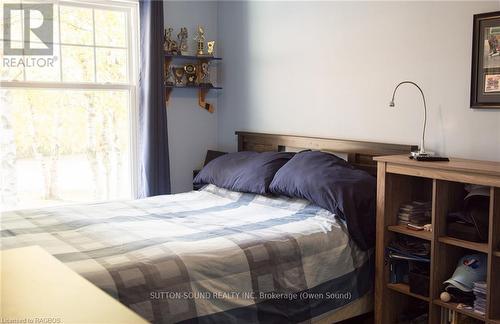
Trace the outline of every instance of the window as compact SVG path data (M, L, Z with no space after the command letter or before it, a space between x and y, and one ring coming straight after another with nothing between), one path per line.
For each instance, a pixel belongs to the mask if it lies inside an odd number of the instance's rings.
M10 35L2 39L1 62L0 114L1 190L2 210L30 208L75 202L82 202L124 198L132 198L136 181L135 166L135 130L138 47L137 36L137 3L131 0L109 1L54 1L51 10L51 15L45 16L30 12L30 24L24 23L26 9L33 1L20 4L20 10L11 11L9 22L2 18L3 25L0 35L4 35L3 29L9 23ZM52 55L34 55L26 49L47 48L47 43L31 30L26 40L25 26L38 26L48 17L52 24ZM3 50L7 41L11 48L22 48L22 55L9 55Z

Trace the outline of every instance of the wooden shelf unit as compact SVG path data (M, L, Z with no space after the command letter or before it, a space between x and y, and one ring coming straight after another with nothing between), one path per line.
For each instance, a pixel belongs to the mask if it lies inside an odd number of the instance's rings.
M211 113L215 112L215 107L213 104L206 102L206 96L210 90L220 90L223 88L209 84L181 85L167 84L165 79L165 105L168 106L173 89L179 88L188 89L198 89L198 104L201 108L206 110ZM171 63L175 60L191 62L195 62L196 68L197 80L199 80L201 67L202 63L217 62L221 61L223 58L205 55L204 56L188 55L173 55L168 53L164 53L164 77L166 77L168 71L170 71Z
M375 298L375 323L384 324L396 323L399 315L405 311L405 306L417 299L428 303L429 324L440 324L441 308L447 308L488 323L500 323L500 230L500 162L476 161L452 158L449 162L422 162L411 160L405 155L374 157L378 164L376 263ZM431 242L430 297L411 294L407 284L389 284L389 268L385 261L385 250L388 245L398 235L408 235L426 240ZM456 268L458 260L466 253L484 253L488 255L487 276L487 307L485 316L469 310L458 309L456 304L442 302L439 298L442 288L442 282L450 278ZM489 241L485 243L476 243L449 237L446 232L446 215L463 204L465 184L478 184L490 187L489 230ZM421 232L410 230L401 225L397 225L397 215L400 205L411 200L431 200L433 232Z

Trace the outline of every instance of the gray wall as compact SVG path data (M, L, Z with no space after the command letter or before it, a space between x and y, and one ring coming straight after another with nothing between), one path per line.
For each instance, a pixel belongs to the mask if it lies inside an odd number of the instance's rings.
M243 130L413 144L419 144L422 118L421 100L416 89L408 86L400 88L396 100L397 108L389 109L388 105L395 83L407 79L420 83L427 95L429 114L428 119L427 148L451 156L500 161L500 110L483 111L469 109L472 14L500 10L499 1L439 2L229 2L219 2L218 34L220 42L220 53L225 58L219 74L225 89L219 98L218 113L218 144L221 149L234 150L236 143L234 130Z
M220 67L211 77L215 80L217 76L224 89L220 94L212 93L209 98L216 106L216 113L210 114L198 108L195 90L174 90L168 110L168 124L173 192L179 192L191 190L192 170L200 167L207 149L236 150L235 130L243 130L413 144L419 144L422 116L421 100L417 90L408 86L400 88L396 99L397 109L387 107L396 82L407 79L420 83L426 93L429 111L427 139L427 148L451 156L500 161L500 110L471 110L469 106L472 14L500 10L500 1L366 2L266 2L164 1L165 26L189 28L190 50L195 51L193 37L198 23L205 26L207 38L217 40L216 53L224 58Z
M193 89L174 89L171 96L171 100L167 109L171 176L172 189L174 193L192 190L192 171L201 167L207 149L217 149L217 125L218 105L216 93L209 93L209 102L214 103L216 107L216 112L211 114L201 109L198 105L197 92ZM198 23L204 26L207 40L217 40L218 3L209 1L164 1L165 28L173 27L176 35L181 27L188 27L189 35L189 50L194 54L196 49L194 38ZM212 79L216 79L217 70L213 70Z

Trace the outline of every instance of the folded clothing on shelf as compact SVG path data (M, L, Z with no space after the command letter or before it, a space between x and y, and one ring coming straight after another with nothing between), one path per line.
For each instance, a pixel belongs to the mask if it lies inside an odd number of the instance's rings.
M388 248L392 250L403 254L422 258L429 259L430 255L430 242L409 236L401 235L394 241L389 244Z
M428 285L429 281L424 279L429 277L430 255L430 246L429 242L416 238L408 236L401 236L396 240L391 242L386 251L386 255L390 268L390 276L389 281L392 283L408 283L412 292L427 295L423 292L428 291ZM417 287L426 281L427 287Z

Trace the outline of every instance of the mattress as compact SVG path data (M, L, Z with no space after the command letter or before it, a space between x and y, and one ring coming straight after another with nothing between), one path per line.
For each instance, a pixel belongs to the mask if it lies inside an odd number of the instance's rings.
M75 271L150 321L157 323L192 322L237 322L256 323L279 322L300 322L328 318L335 321L335 313L355 315L368 311L372 305L367 301L372 290L373 272L370 251L361 251L349 237L345 224L333 214L304 200L239 193L208 185L199 191L139 199L6 212L1 217L1 248L6 249L32 245L39 245Z

